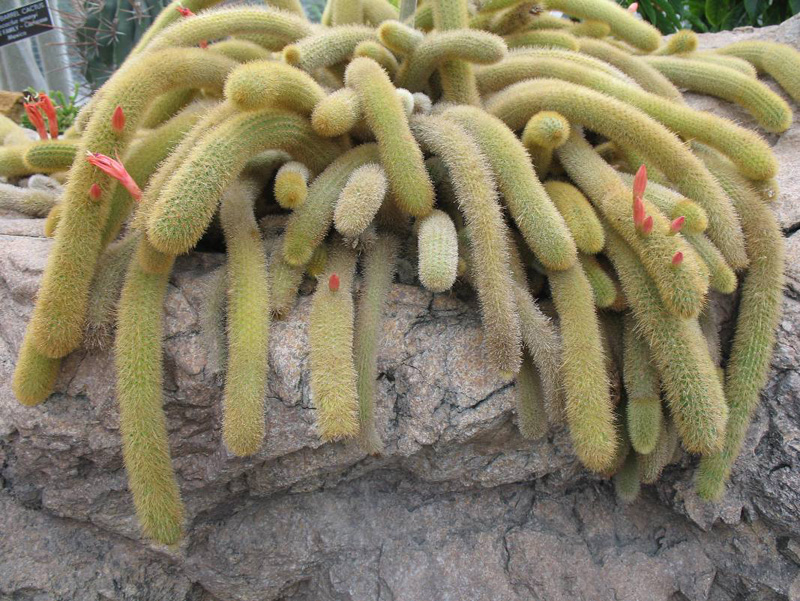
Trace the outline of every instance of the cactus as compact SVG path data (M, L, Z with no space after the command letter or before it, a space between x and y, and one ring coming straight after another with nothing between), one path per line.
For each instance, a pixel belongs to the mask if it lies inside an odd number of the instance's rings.
M63 140L32 141L14 124L0 118L0 177L0 206L44 218L45 233L55 237L31 321L21 346L11 388L23 404L41 403L53 392L61 359L82 343L103 350L113 331L123 457L143 534L168 545L180 540L184 510L171 464L163 403L162 316L169 275L177 254L224 246L228 260L204 290L203 332L212 372L225 372L220 441L235 455L255 454L263 441L269 319L287 316L300 293L315 285L309 318L311 392L319 434L325 441L357 437L365 453L383 449L374 421L380 322L400 253L416 248L419 283L435 293L472 288L477 294L488 366L508 382L516 377L517 422L524 437L537 438L565 419L577 456L586 467L613 480L621 500L630 501L672 461L679 445L701 456L696 485L703 499L722 494L765 380L780 312L783 260L781 233L765 202L776 198L776 161L766 140L746 128L687 106L678 87L718 96L743 106L769 131L781 132L791 122L791 109L754 77L754 70L770 73L791 97L798 98L797 51L756 41L698 53L694 34L681 32L664 45L654 29L607 0L490 0L430 0L403 21L387 0L330 0L319 26L311 24L298 0L270 0L270 6L213 7L218 0L175 0L160 13L107 83L92 96ZM708 290L734 293L742 279L734 342L727 360L709 309ZM66 186L41 185L36 176L18 188L15 180L44 171ZM583 126L602 138L592 146L583 135ZM581 21L558 18L541 9L556 9ZM106 10L116 12L125 0L108 0ZM553 303L539 305L547 285Z

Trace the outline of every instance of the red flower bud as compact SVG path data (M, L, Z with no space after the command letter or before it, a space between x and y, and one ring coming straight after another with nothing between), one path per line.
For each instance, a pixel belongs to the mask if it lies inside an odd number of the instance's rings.
M642 232L645 236L648 235L652 232L654 223L652 216L647 216L644 221L642 225Z
M648 179L646 166L642 164L635 175L633 183L633 194L634 198L643 198L644 193L647 185Z
M89 195L91 199L95 200L99 199L102 194L102 190L97 183L93 183L89 190Z
M194 13L189 9L181 5L177 5L176 8L180 14L184 17L189 17L194 16Z
M112 116L111 123L113 130L118 133L122 133L124 129L125 125L125 116L122 108L119 104L115 109Z
M642 198L634 196L633 204L633 218L634 224L637 229L641 229L643 225L646 216L645 213L645 207Z
M340 280L338 274L332 274L329 279L329 290L332 292L338 292L340 285Z
M27 102L23 105L26 113L30 121L37 131L38 134L42 140L47 140L48 138L44 119L39 109L39 102Z
M674 267L678 267L683 261L684 256L682 252L681 251L677 251L674 255L672 259L672 264Z
M627 10L632 13L635 13L638 9L638 2L635 2L628 6Z
M676 234L681 231L681 230L684 225L685 221L685 216L680 216L673 220L670 225L670 231L672 234Z

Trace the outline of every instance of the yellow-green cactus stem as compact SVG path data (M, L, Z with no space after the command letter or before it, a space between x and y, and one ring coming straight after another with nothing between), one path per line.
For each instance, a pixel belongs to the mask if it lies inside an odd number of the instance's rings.
M496 179L498 190L502 195L513 219L531 249L546 268L556 270L566 269L574 263L576 256L575 246L564 221L537 178L525 149L511 130L500 120L475 107L461 106L448 109L443 113L446 118L455 121L472 135L486 159Z
M257 110L272 107L288 109L303 115L310 115L317 103L326 96L325 91L309 74L297 68L274 61L265 60L247 63L240 66L231 72L225 84L225 97L242 110Z
M333 222L337 231L347 239L354 239L359 237L374 219L386 196L388 185L385 170L378 163L370 163L356 168L350 175L336 202Z
M0 176L5 177L17 177L30 174L32 170L23 159L29 145L15 145L11 146L0 147Z
M344 153L334 161L315 179L310 187L306 201L293 213L288 222L282 246L284 259L290 265L301 268L310 260L316 247L323 241L333 222L335 206L341 192L353 171L359 167L368 163L377 163L379 159L379 151L376 144L362 144Z
M321 171L340 151L334 143L315 135L307 120L294 113L276 109L265 109L235 115L209 132L200 139L183 164L167 182L148 215L147 234L152 245L162 252L175 255L187 252L193 248L208 226L217 207L222 190L241 172L249 158L266 149L279 149L287 152L315 172Z
M739 105L746 109L765 130L774 133L782 133L792 124L792 111L788 104L781 97L759 81L732 69L725 67L685 58L659 56L644 58L648 63L667 77L678 87L703 94L714 96Z
M141 128L148 129L157 127L172 117L197 97L198 90L193 89L178 89L161 95L154 101L141 123Z
M327 245L322 242L315 250L310 260L306 266L306 273L311 277L317 279L323 274L327 264L328 254Z
M538 440L547 434L548 422L540 378L529 355L525 353L516 381L515 390L518 427L523 437L529 440Z
M49 238L54 238L59 222L60 222L63 209L63 203L58 203L51 208L46 217L43 229L44 235Z
M414 101L413 94L408 90L404 88L398 88L396 92L401 101L404 111L407 117L410 117L413 112L414 106Z
M699 39L696 33L690 30L680 30L669 37L666 44L665 44L653 52L653 55L665 55L684 54L694 52L697 48Z
M552 30L533 30L503 36L508 48L515 48L531 46L556 47L564 48L568 50L576 51L580 48L577 38L569 33L564 31Z
M376 39L376 33L373 28L361 25L342 25L342 26L326 28L284 48L283 55L285 62L310 73L320 68L331 66L346 60L351 57L356 47L363 41Z
M158 167L180 143L189 130L202 118L203 112L211 106L205 102L200 102L186 108L175 116L132 143L123 162L131 177L143 188ZM104 229L101 245L104 247L117 237L132 209L135 201L123 186L115 186L112 193L109 214Z
M270 298L270 308L272 315L278 318L285 317L290 311L297 297L299 287L302 282L305 270L302 266L298 267L292 266L284 260L282 249L283 237L278 243L270 256L268 269Z
M602 60L619 69L627 75L644 89L649 92L681 104L684 103L681 93L669 80L639 57L624 51L604 41L582 38L580 42L580 53Z
M648 202L652 202L661 212L671 220L681 217L685 219L681 232L692 234L704 233L708 226L708 218L706 212L697 204L669 188L654 182L649 182L645 191L645 198ZM620 173L620 176L627 186L632 187L634 177L630 174Z
M780 322L784 276L784 242L780 228L772 212L729 162L710 150L702 149L701 155L730 196L742 218L751 264L743 279L743 285L733 342L725 374L725 391L730 410L724 446L720 452L702 458L698 472L696 485L699 495L706 499L716 499L722 495L733 464L741 450L751 418L759 400L760 392L767 380L777 327Z
M677 429L670 419L663 418L656 446L653 451L645 455L639 455L638 459L639 463L641 482L647 484L653 484L658 480L664 468L671 462L674 455L679 446L679 438Z
M376 41L370 40L365 40L357 45L353 54L354 57L365 57L373 59L386 70L390 78L394 78L399 66L397 59L388 49Z
M570 130L569 123L564 117L553 111L541 111L531 117L523 130L521 137L522 143L529 151L537 176L542 179L547 175L552 163L553 149L561 145L567 139Z
M600 309L610 308L614 303L617 297L617 289L614 281L608 273L594 256L579 253L578 257L582 268L591 286L596 307Z
M29 187L24 188L0 182L0 209L7 210L11 210L35 217L42 217L47 216L50 212L59 202L59 196L55 193L51 191Z
M619 143L624 147L631 147L646 157L675 184L676 189L702 206L709 217L708 235L720 249L731 266L737 269L747 265L742 230L729 199L708 171L675 134L634 107L584 87L557 80L545 80L516 84L496 95L487 103L487 110L504 120L512 129L521 127L530 115L544 109L555 110L567 117L571 123L579 123ZM766 149L766 157L771 163L775 160L770 150ZM666 100L651 96L663 104ZM726 140L731 137L727 131Z
M546 11L543 11L536 15L534 19L527 25L526 29L530 30L549 29L569 29L574 23L572 20L563 18Z
M221 0L175 0L162 9L153 23L143 34L139 41L130 53L131 56L135 56L140 53L149 45L152 40L166 28L183 18L177 7L183 7L189 9L194 13L198 13L219 3Z
M464 217L470 245L470 256L474 263L471 276L477 290L487 349L491 365L503 374L517 374L521 360L521 336L519 319L513 295L509 294L513 281L509 260L509 234L500 209L497 192L488 163L473 137L458 125L449 120L434 116L413 116L412 127L417 139L434 154L440 156L450 174L459 208Z
M569 27L567 31L574 36L593 38L606 38L610 33L611 28L608 24L602 21L592 20L584 20Z
M304 18L307 18L301 2L298 0L268 0L267 5L296 14Z
M738 126L723 118L674 103L612 77L569 61L542 57L538 60L525 62L524 69L508 70L492 74L491 88L510 86L489 101L489 105L502 103L517 108L529 102L532 89L543 88L542 95L551 96L544 89L556 84L562 88L562 101L543 109L557 110L576 123L589 124L571 116L577 112L558 108L567 105L574 107L590 104L604 105L602 110L608 121L612 121L629 134L639 135L640 128L653 130L640 121L642 111L671 131L688 138L694 138L720 150L735 162L746 176L755 179L766 179L774 176L777 170L777 163L764 139L754 132ZM667 147L661 152L612 136L606 136L650 157L657 166L660 154L675 155L673 147ZM593 121L593 125L601 125L602 115L587 115L585 119ZM632 113L624 115L625 121L615 120L624 116L617 111L616 106ZM587 88L603 93L598 102ZM525 77L542 79L510 85ZM615 115L614 120L608 118L611 114ZM486 70L495 70L494 65ZM516 103L508 102L513 97ZM593 98L588 102L587 94ZM666 175L667 170L660 168ZM615 100L606 97L611 95Z
M397 84L413 91L421 91L425 89L430 78L436 69L450 63L493 64L505 56L506 46L502 38L491 33L474 30L456 30L458 31L438 32L428 34L401 67L396 78Z
M270 52L261 46L245 39L228 39L209 45L207 49L221 54L238 62L243 63L260 60L265 60L270 58Z
M79 345L82 334L89 286L101 248L103 229L110 211L110 179L87 161L81 159L73 164L64 194L65 206L53 249L49 256L30 326L34 343L41 352L51 357L63 356ZM180 87L206 87L219 89L227 73L236 63L226 58L197 49L183 48L165 50L157 54L144 56L128 69L117 73L105 86L106 92L97 106L81 140L80 156L87 151L113 156L117 152L123 152L153 99L160 93ZM124 131L120 134L111 128L111 118L117 107L122 107L126 120ZM95 201L87 192L94 183L99 183L103 193Z
M111 341L116 315L116 307L130 262L139 243L140 232L132 231L121 240L111 245L101 256L98 262L98 267L91 286L86 318L84 344L87 348L101 350L105 350Z
M386 0L362 0L364 9L364 19L365 23L376 27L385 21L391 20L395 20L399 18L398 9L393 4Z
M613 35L641 50L648 52L655 50L660 44L661 36L657 29L645 21L640 20L614 2L607 0L546 0L545 5L548 9L560 11L568 15L585 20L592 20L604 22L608 24Z
M731 294L736 290L737 284L737 277L733 270L729 267L721 253L715 245L703 234L695 234L685 233L683 238L690 242L707 266L709 273L709 282L710 288L724 294Z
M223 403L223 439L228 450L238 456L252 455L258 451L265 436L264 401L268 368L269 311L270 307L266 259L252 205L258 192L253 184L240 181L230 186L224 194L220 210L220 220L224 231L228 258L227 263L228 300L227 305L228 356Z
M363 116L358 94L349 88L342 88L327 96L318 103L311 116L312 127L320 135L327 137L333 137L342 135L352 130Z
M367 123L377 139L383 167L386 171L393 196L402 210L412 216L421 217L429 213L433 205L433 188L424 166L422 153L411 132L400 100L391 81L377 62L361 56L350 62L346 71L346 86L357 92Z
M366 453L375 454L382 452L383 446L375 426L375 385L378 375L377 363L381 334L382 313L394 275L400 242L397 238L391 235L381 234L367 249L362 262L363 279L358 295L355 322L353 349L357 375L359 426L359 442ZM319 285L324 286L328 284L323 280Z
M15 121L4 115L0 115L0 146L4 145L27 144L31 139L26 135L26 130L19 125Z
M634 450L641 455L647 455L655 450L662 428L663 417L661 403L660 379L655 364L651 361L650 350L646 342L637 329L636 323L630 314L626 314L623 319L623 380L628 399L626 410L626 420L629 437Z
M24 161L32 173L49 173L68 169L72 164L74 160L78 149L78 145L70 141L51 140L32 144L28 146L23 158Z
M637 453L630 451L622 467L613 477L615 491L617 498L625 504L629 504L637 500L640 494L641 486L639 471L640 471Z
M331 7L330 12L331 18L330 25L335 26L358 24L362 24L364 15L362 0L331 0Z
M380 25L377 31L379 41L393 52L400 55L409 55L413 53L415 47L421 43L425 36L421 31L405 25L397 21L388 21Z
M672 235L669 222L651 205L645 202L647 212L653 219L654 227L649 235L643 236L634 223L632 208L632 190L622 184L615 170L606 164L578 132L573 132L567 142L557 150L562 164L572 179L582 190L605 219L632 247L659 290L660 295L670 312L686 317L698 316L704 302L708 285L705 272L701 267L701 262L692 249L681 237ZM672 259L678 251L686 258L678 268L671 268Z
M441 210L435 209L427 216L419 220L417 237L418 243L418 275L420 282L424 287L432 292L439 293L450 289L453 285L457 276L458 258L458 244L456 228L448 214Z
M476 84L472 65L468 61L458 60L454 60L442 63L438 71L441 82L444 100L451 102L463 104L480 105L480 98ZM469 16L467 4L459 0L429 0L433 15L433 24L437 32L442 33L467 30L469 26ZM427 35L417 48L427 42Z
M285 209L295 209L304 203L308 193L308 184L310 176L310 172L306 166L301 163L294 161L290 161L285 163L279 168L275 177L274 188L274 195L276 200L281 207Z
M325 441L356 437L359 432L359 404L357 386L357 376L353 352L354 326L354 313L352 289L356 260L356 253L339 241L332 247L325 273L320 280L313 298L309 320L309 333L311 376L311 395L316 411L316 420L319 436Z
M552 423L563 423L565 409L564 396L560 382L561 374L561 344L555 328L550 318L546 316L538 306L532 295L532 290L529 286L524 267L516 243L510 244L510 262L515 283L514 293L520 317L521 336L527 352L538 371L538 381L542 390L543 400L548 418ZM542 277L541 284L545 282Z
M164 544L176 544L182 536L184 509L171 463L166 418L163 407L163 367L162 363L163 307L169 276L169 269L157 274L149 274L142 271L137 261L131 261L119 305L118 326L115 344L115 361L117 377L117 399L119 404L123 457L129 484L140 525L146 536Z
M750 63L745 60L732 56L718 54L713 51L702 51L700 52L694 52L686 57L693 60L700 61L733 69L751 78L757 78L758 72L756 68Z
M203 12L189 19L183 19L160 33L147 47L145 53L150 54L166 48L194 46L205 40L212 40L239 34L268 34L290 43L310 35L314 29L308 20L289 12L253 6L214 9Z
M637 85L635 81L621 70L614 66L604 61L591 56L561 48L529 47L522 47L509 50L508 56L499 63L491 66L485 66L478 68L479 71L489 73L479 77L479 88L491 89L495 86L492 73L497 70L504 78L511 63L524 68L526 63L535 62L537 58L543 58L560 59L575 63L584 67L596 70L627 83Z
M560 326L563 348L563 362L562 366L566 419L575 451L582 464L592 471L601 472L607 469L614 458L617 444L614 415L605 363L605 356L591 286L580 265L576 264L568 270L548 273L548 278L554 303L560 319Z
M744 41L733 43L716 51L720 54L740 58L749 62L760 72L764 72L772 76L795 102L800 102L800 52L788 45L764 41Z
M548 195L564 219L577 248L581 252L590 255L600 253L605 243L603 228L594 209L580 190L567 182L552 180L544 183L544 187Z
M651 349L651 356L659 372L669 408L675 421L684 445L690 452L703 454L717 451L723 443L728 412L723 393L701 331L696 321L675 316L665 309L654 283L628 245L610 228L606 228L606 250L616 269L640 331Z
M28 406L34 406L43 402L52 394L60 369L61 359L53 359L40 354L26 334L21 346L14 371L11 387L14 395L20 404Z

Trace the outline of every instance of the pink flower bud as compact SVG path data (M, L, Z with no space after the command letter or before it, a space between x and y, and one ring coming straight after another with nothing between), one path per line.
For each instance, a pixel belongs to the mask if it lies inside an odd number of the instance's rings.
M125 116L122 107L118 105L115 109L112 116L111 123L113 130L118 133L122 133L124 129L125 125Z
M644 220L642 226L642 233L646 236L652 232L654 223L652 216L648 216Z
M638 2L635 2L628 6L627 10L631 13L635 13L638 9Z
M332 292L338 292L340 285L340 280L338 274L332 274L329 279L329 290Z
M102 190L97 183L93 183L89 190L89 195L92 200L98 200L102 194Z
M185 17L189 17L194 16L194 12L189 9L179 4L175 7L181 15L181 16Z
M682 227L684 226L685 220L685 216L680 216L673 220L670 225L670 234L676 234L681 231Z
M678 267L683 261L684 257L682 251L678 251L673 255L672 262L673 267Z

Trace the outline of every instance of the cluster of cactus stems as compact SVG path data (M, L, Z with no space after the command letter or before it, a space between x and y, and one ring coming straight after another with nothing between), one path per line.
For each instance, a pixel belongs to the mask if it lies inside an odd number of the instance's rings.
M766 132L781 133L792 123L790 104L755 77L758 71L773 77L792 100L800 102L800 53L775 43L743 42L715 51L698 51L696 35L684 31L664 43L656 30L609 0L485 0L469 7L464 0L424 0L404 23L387 0L330 0L319 25L309 23L298 0L268 0L271 6L213 7L217 0L185 0L168 5L63 137L30 141L12 124L0 120L0 175L12 178L48 172L65 188L0 186L0 206L43 217L54 242L16 367L12 386L21 404L36 405L52 394L61 359L83 344L105 349L113 337L123 454L136 511L145 535L171 545L182 537L184 511L171 463L164 410L162 351L164 297L175 258L192 250L208 230L221 227L228 259L208 289L204 333L225 376L221 432L226 449L240 457L258 452L264 437L270 320L290 312L305 277L316 283L309 324L311 393L322 440L356 439L369 454L384 448L374 406L382 315L400 253L415 257L420 284L437 295L463 285L475 289L483 327L487 369L516 384L518 426L525 438L542 438L551 426L565 421L577 456L588 469L614 479L619 496L628 502L678 456L679 447L701 456L696 482L703 499L720 498L765 382L780 314L783 273L783 237L767 203L774 198L777 162L760 134L685 104L680 89L710 94L742 106ZM723 366L708 291L732 294L741 280L741 294L730 356ZM29 111L50 109L43 97Z

